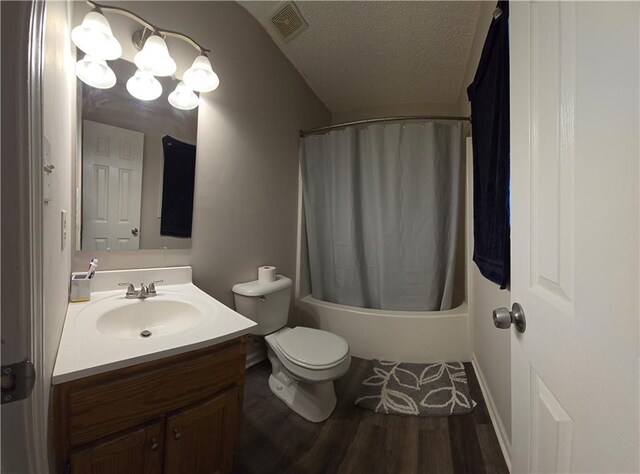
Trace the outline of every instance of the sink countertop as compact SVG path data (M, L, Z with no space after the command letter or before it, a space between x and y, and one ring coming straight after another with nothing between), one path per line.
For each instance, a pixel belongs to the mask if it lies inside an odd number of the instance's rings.
M191 267L164 268L97 272L92 282L91 302L69 303L52 379L54 385L85 377L214 345L247 334L257 324L224 305L195 286L191 281ZM147 302L160 302L166 299L189 302L202 309L204 315L196 324L176 332L148 337L119 337L107 335L97 328L98 319L103 314L101 308L110 306L139 305L142 309ZM161 279L165 282L156 286L158 296L145 300L125 299L126 288L117 286L118 282L132 281L138 287L140 281L147 283Z

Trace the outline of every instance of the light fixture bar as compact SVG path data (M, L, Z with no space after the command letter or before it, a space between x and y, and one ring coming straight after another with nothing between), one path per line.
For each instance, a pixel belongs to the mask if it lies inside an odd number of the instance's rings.
M136 21L146 28L165 36L175 37L188 43L203 54L211 52L209 49L205 48L188 35L175 31L163 29L156 26L135 13L132 12L124 8L101 4L92 0L85 0L87 4L93 8L96 8L103 11L108 11L126 16Z

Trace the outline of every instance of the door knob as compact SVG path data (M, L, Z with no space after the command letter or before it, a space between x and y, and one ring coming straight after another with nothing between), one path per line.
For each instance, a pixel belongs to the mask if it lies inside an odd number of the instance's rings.
M182 438L182 434L178 429L174 429L173 431L174 435L174 439L176 440L180 440Z
M158 450L160 446L156 439L157 438L152 438L151 443L151 450L154 451Z
M135 227L131 229L131 231L132 235L137 236L139 232L137 227L136 229Z
M526 321L524 311L519 303L513 303L511 311L504 307L493 310L493 319L495 327L502 329L507 329L513 324L515 325L517 332L524 333L526 329Z

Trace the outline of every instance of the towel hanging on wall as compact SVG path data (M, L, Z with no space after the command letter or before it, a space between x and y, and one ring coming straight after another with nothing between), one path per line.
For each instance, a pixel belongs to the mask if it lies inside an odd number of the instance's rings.
M503 289L509 284L510 272L510 220L509 197L510 161L509 62L508 26L508 1L499 1L496 11L501 10L501 15L494 15L483 49L478 68L473 81L467 90L472 112L473 172L474 250L473 259L483 276L496 283Z
M160 234L164 236L191 238L194 190L196 151L196 146L182 142L168 135L162 138L164 158L163 186Z

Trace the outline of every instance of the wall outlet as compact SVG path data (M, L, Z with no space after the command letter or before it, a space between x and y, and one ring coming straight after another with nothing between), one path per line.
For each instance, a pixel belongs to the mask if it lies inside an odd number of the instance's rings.
M60 220L61 228L61 250L64 250L66 246L67 240L67 214L65 210L61 210L61 222Z

